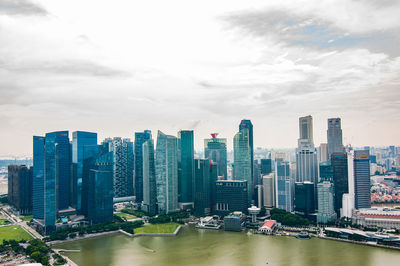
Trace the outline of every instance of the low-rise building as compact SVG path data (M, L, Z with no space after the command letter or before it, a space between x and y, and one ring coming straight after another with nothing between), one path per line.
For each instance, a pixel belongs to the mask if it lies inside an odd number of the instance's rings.
M397 229L400 229L400 209L382 208L366 208L364 209L354 210L352 218L353 223L366 227L373 228Z
M243 230L246 226L246 216L241 212L234 212L224 217L224 225L225 231L235 231L239 232Z
M277 227L277 222L274 220L266 220L263 225L259 228L259 231L265 234L271 234Z

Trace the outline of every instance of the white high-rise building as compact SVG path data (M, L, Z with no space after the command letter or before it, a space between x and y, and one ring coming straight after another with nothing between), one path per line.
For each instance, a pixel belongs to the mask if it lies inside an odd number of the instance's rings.
M275 205L275 188L274 173L271 173L267 175L264 175L262 179L263 187L263 197L264 207L269 208L273 208Z
M348 176L348 189L349 187L348 193L343 194L342 199L342 205L340 217L345 217L350 218L352 217L352 213L355 207L354 186L354 151L350 150L347 154Z

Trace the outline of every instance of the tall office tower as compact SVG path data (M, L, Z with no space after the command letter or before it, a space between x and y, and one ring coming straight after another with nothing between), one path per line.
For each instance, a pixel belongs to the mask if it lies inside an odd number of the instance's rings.
M313 139L313 124L311 116L299 117L299 125L300 137L298 140L298 147L296 150L296 183L302 183L307 181L314 183L314 199L315 203L317 202L316 191L316 185L318 182L318 163L317 154L315 150Z
M326 162L322 162L319 164L320 180L323 181L333 181L333 169L332 165L330 161L324 161Z
M328 161L330 157L328 157L328 144L324 143L321 143L318 150L319 162L324 162Z
M355 207L356 209L365 208L371 208L370 195L370 171L369 150L355 150L354 153L354 185Z
M252 198L250 198L250 203L251 201L251 200L256 198L255 195L254 191L255 185L255 181L256 179L254 175L253 163L254 161L254 153L253 134L253 126L250 120L244 119L243 119L240 124L239 127L239 131L243 130L244 129L248 129L248 140L250 148L250 153L251 159L250 157L251 163L251 178L248 184L250 189L250 191L249 191Z
M237 180L220 180L215 183L216 189L215 212L217 215L224 216L234 211L246 212L248 206L248 202L247 181Z
M39 136L33 136L33 175L32 180L33 178L32 185L32 210L33 218L37 220L44 220L44 197L45 193L44 190L45 186L44 185L45 179L44 175L45 175L44 167L45 155L45 137Z
M339 118L329 118L328 121L327 139L328 141L328 158L330 158L332 153L339 153L344 151L343 143L342 138L341 119Z
M335 195L334 202L334 209L337 214L340 214L340 209L342 208L343 196L344 194L349 193L348 166L348 159L346 153L333 153L331 156L331 165L333 170L333 174L334 194Z
M120 197L124 197L133 195L133 172L134 164L133 143L128 139L122 139L117 137L112 140L110 145L110 149L113 153L113 158L114 162L113 169L114 195L116 198Z
M348 192L343 194L342 197L342 207L340 210L340 217L343 217L352 218L352 214L354 209L355 209L355 177L354 172L355 174L354 167L355 157L354 150L351 150L346 153L347 159L347 190Z
M254 173L253 178L254 176L254 182L256 186L262 184L261 165L259 162L259 160L255 159L253 165L253 169Z
M333 222L336 220L337 216L334 210L334 190L333 185L331 182L327 181L323 181L317 185L318 205L317 223L328 223Z
M290 176L290 169L289 162L286 162L281 159L275 161L275 198L276 202L275 204L276 208L282 209L291 212L293 211L294 191L294 180Z
M251 154L250 139L249 132L248 128L242 128L234 137L234 159L233 180L246 180L248 187L248 204L250 205L252 198L252 188L253 180L252 169L253 163Z
M271 173L267 175L263 175L263 200L264 204L263 204L265 208L274 208L275 206L275 190L274 173Z
M217 180L217 164L212 162L210 159L195 159L195 185L194 206L194 210L197 215L204 216L209 215L213 210L213 192L214 185Z
M136 197L136 202L141 203L143 200L143 148L143 144L148 140L152 138L151 132L150 130L146 130L143 132L135 132L134 155L134 193Z
M86 132L82 131L76 131L71 135L73 135L72 144L72 163L74 164L73 169L72 175L71 194L71 206L75 208L80 214L82 210L82 202L84 178L84 163L87 163L89 158L93 158L93 163L98 151L97 140L97 133ZM87 178L90 172L85 172ZM87 169L89 169L94 165L89 165Z
M156 170L156 177L157 197L158 207L159 213L163 214L167 214L172 212L179 211L178 198L178 172L177 149L177 138L173 136L167 135L158 130L157 144L156 149L156 162L155 166Z
M302 215L307 216L315 212L315 206L314 193L315 195L314 187L315 187L313 183L308 181L304 181L306 182L296 182L295 185L295 212L298 214Z
M105 223L113 221L113 192L114 188L113 183L113 152L108 152L101 155L97 158L95 164L94 169L90 169L88 180L87 191L87 217L90 223L94 224L97 223ZM82 202L85 204L85 201Z
M181 205L181 209L185 209L186 207L193 206L194 199L195 185L195 178L194 155L194 137L193 130L182 130L178 132L178 201Z
M204 142L204 155L206 159L210 159L218 165L218 176L223 176L225 180L228 177L227 172L227 152L226 139L224 138L217 138L218 133L215 133L211 134L212 138L210 139L205 139Z
M156 182L155 169L154 146L153 139L150 139L143 143L143 200L142 209L147 212L151 215L155 215L157 212L157 205Z
M29 169L26 165L8 165L8 203L16 209L19 213L24 215L32 213L32 174L33 170L31 166Z
M261 175L267 175L271 173L272 173L272 160L270 159L261 159L260 164L261 162Z

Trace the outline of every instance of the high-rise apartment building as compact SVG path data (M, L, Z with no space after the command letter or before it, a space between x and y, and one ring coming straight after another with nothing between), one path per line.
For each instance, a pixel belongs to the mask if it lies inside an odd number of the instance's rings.
M178 200L178 181L177 138L173 136L167 135L158 130L157 144L156 149L156 166L155 164L156 172L157 200L159 213L164 214L179 211Z
M142 209L147 212L151 215L155 215L157 212L157 197L156 190L157 190L156 183L155 168L154 147L154 143L152 138L143 143L143 200Z
M334 192L333 183L332 183L328 181L323 181L317 185L318 205L317 223L326 223L333 222L336 220L337 216L334 210Z
M341 118L329 118L328 121L327 139L328 141L328 159L334 153L340 153L344 151L342 136L341 122Z
M134 153L134 193L136 197L136 202L141 203L143 200L143 145L147 140L151 139L151 132L150 130L146 130L143 132L135 132Z
M70 205L76 209L80 214L82 211L82 200L84 188L83 187L85 182L84 181L85 177L88 178L89 172L84 173L84 164L89 162L88 158L92 158L91 162L95 163L94 160L97 156L98 151L97 140L97 133L88 132L80 131L75 131L72 135L72 160L73 166L72 175L71 194ZM93 165L86 165L87 169L91 169Z
M370 169L369 150L355 150L354 153L354 185L355 207L356 209L365 208L371 208L370 193Z
M242 128L234 137L233 143L234 149L234 157L233 180L246 180L248 185L248 204L250 204L252 199L252 188L251 184L253 184L253 177L252 173L253 163L251 153L249 129L247 128Z
M179 203L183 206L188 205L193 205L194 200L195 184L195 178L194 155L194 135L193 130L182 130L178 132L178 199Z
M217 134L213 132L211 139L205 139L204 142L204 154L206 159L210 159L214 162L217 163L218 169L218 176L223 176L225 180L227 177L227 152L226 139L224 138L217 138Z
M32 167L28 167L24 165L8 165L8 203L16 209L19 213L24 215L32 213Z

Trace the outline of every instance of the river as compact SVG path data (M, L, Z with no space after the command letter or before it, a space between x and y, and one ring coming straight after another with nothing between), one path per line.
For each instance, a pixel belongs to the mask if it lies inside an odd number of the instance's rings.
M177 237L140 237L132 238L119 234L64 243L53 247L71 250L80 250L80 253L64 253L80 266L103 265L119 265L123 266L134 265L282 265L317 266L330 265L373 266L382 265L386 266L393 265L400 265L400 251L372 247L335 241L313 238L309 240L302 240L291 237L258 235L217 230L196 229L192 227L183 227Z

